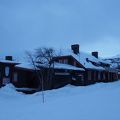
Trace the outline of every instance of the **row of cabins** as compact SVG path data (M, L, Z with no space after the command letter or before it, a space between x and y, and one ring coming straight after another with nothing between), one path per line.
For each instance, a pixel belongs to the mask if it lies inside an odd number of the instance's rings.
M44 83L43 81L44 90L53 89L59 88L64 86L68 84L76 85L79 86L83 86L93 84L99 82L111 82L120 79L120 73L118 70L110 68L110 64L98 58L98 52L92 52L92 55L81 52L79 48L80 48L78 44L74 44L76 45L72 45L70 50L63 50L59 56L55 57L54 56L52 71L52 79L48 80L46 77L47 67L43 67L45 68L44 76ZM15 85L16 87L21 88L35 88L33 89L41 88L38 90L42 89L42 84L39 80L37 74L36 76L36 71L28 62L27 64L23 63L18 63L14 61L12 61L12 57L10 56L6 56L6 60L1 60L0 63L0 86L7 85L5 84L11 83ZM37 70L38 72L40 71L38 70Z

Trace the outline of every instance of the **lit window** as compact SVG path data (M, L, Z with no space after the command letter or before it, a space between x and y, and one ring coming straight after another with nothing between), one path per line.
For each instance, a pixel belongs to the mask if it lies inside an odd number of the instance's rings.
M5 67L5 76L8 77L9 76L10 68L9 67Z

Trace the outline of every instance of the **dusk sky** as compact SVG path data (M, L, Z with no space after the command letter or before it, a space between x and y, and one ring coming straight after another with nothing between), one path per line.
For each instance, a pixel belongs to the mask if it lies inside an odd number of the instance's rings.
M0 56L7 55L18 55L26 50L31 50L42 46L53 47L59 49L66 48L70 48L70 45L76 43L80 44L80 49L86 52L99 51L101 57L107 57L114 56L120 53L120 0L0 0Z

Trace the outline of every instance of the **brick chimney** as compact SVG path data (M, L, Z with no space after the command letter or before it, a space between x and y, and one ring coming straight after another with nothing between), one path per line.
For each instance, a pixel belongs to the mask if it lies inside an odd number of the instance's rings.
M13 61L11 60L13 60L12 56L5 56L5 60Z
M92 56L96 57L97 59L98 57L98 52L96 51L94 52L92 52Z
M79 52L79 44L73 44L75 45L71 45L71 49L73 50L74 54L78 54Z

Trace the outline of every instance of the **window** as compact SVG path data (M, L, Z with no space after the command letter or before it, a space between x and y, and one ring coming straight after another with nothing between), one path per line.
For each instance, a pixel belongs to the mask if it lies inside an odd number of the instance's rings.
M59 63L62 63L62 60L59 60Z
M101 72L98 72L98 80L101 80Z
M10 68L9 67L5 67L5 76L8 77L10 72Z
M108 73L108 80L110 80L110 73Z
M74 61L74 66L76 66L76 61Z
M0 80L2 76L2 72L0 68Z
M16 71L14 74L14 82L17 82L18 80L18 75Z
M81 74L79 74L78 77L80 81L84 81L84 76Z
M88 80L91 80L91 71L88 71Z
M116 73L117 78L118 80L118 73Z
M66 64L68 63L68 60L66 59L64 59L63 63Z
M94 71L94 80L96 80L96 71Z
M103 74L103 80L105 80L106 79L105 74L104 72Z
M55 72L55 75L61 75L65 76L66 75L71 75L68 73L64 73L66 72L62 73L64 72Z
M59 62L60 63L68 64L68 59L60 59Z

